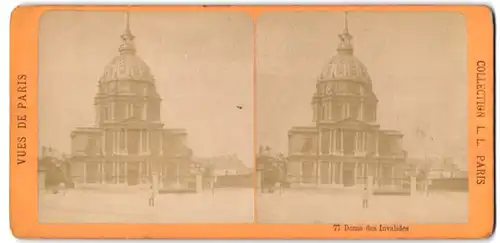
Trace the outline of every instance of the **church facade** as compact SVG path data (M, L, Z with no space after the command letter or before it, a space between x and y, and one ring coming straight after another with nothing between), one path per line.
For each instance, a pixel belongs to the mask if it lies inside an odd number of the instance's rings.
M289 141L287 169L288 176L299 178L301 183L314 183L320 185L352 186L366 184L368 176L374 178L373 183L389 185L401 183L398 179L404 177L407 153L402 148L403 133L393 130L382 130L377 122L377 113L378 99L372 88L372 81L364 64L354 56L354 49L352 43L352 37L348 30L347 17L344 32L339 35L340 41L337 52L323 69L316 83L316 91L312 98L313 118L314 125L291 128L288 133Z
M76 128L71 134L71 172L73 180L78 183L102 183L135 185L151 180L152 172L157 172L163 184L182 183L189 173L191 150L186 146L187 132L183 129L166 129L161 121L160 110L162 100L156 89L155 80L148 65L137 55L134 43L135 36L130 32L128 13L126 27L121 37L122 43L118 49L119 53L105 68L104 73L98 82L98 90L94 99L95 115L95 126Z

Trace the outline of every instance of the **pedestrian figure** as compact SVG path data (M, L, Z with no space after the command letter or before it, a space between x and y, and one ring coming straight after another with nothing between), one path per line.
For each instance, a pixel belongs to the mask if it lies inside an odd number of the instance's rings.
M151 194L149 200L149 205L150 207L154 207L155 205L156 194L158 190L158 178L156 174L155 173L152 177L152 181L150 189L151 189Z
M213 175L212 178L210 185L211 183L211 189L213 196L215 193L215 185L217 178L217 177Z
M367 209L368 207L369 196L369 192L366 186L365 186L363 190L362 201L362 205L363 209Z
M149 198L149 205L150 207L154 207L155 205L155 193L153 189L153 186L150 187L151 190L151 194Z

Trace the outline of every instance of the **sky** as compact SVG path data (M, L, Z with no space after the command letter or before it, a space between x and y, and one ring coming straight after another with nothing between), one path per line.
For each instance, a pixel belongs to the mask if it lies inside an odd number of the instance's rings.
M453 157L462 169L467 166L467 47L465 19L459 13L445 12L349 12L348 17L349 32L353 35L354 55L365 64L372 79L373 89L379 100L378 109L378 121L382 129L395 129L404 132L403 146L410 157L440 156ZM288 140L287 131L294 126L306 126L312 124L312 112L311 99L315 89L316 80L329 58L335 54L339 40L338 35L344 30L344 12L281 12L262 14L257 22L256 39L256 99L257 143L269 146L275 150L287 153ZM424 139L416 135L419 129L429 135Z
M162 120L167 128L185 128L188 133L188 144L193 150L195 157L207 157L230 154L236 154L248 166L253 166L253 50L253 28L251 19L247 14L234 12L130 12L130 24L132 32L136 37L135 42L138 55L149 65L156 80L157 91L163 98L161 112ZM120 36L125 28L125 12L63 11L51 11L44 14L40 19L39 52L39 146L51 146L62 152L70 153L71 147L70 132L77 127L94 126L95 114L93 104L93 99L97 91L98 80L103 73L105 67L118 53L118 48L121 43Z

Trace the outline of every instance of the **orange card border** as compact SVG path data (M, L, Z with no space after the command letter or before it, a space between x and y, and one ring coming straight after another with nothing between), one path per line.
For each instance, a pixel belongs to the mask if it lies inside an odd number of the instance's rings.
M21 6L14 9L11 16L10 45L10 132L10 223L14 236L22 238L138 238L217 239L310 239L411 238L486 238L493 232L494 222L494 51L493 12L486 6L393 6L371 6L367 5L351 6L179 6L83 6L61 5L59 6ZM276 11L451 11L460 13L465 17L468 37L468 108L469 116L468 124L469 174L469 215L468 224L421 224L409 225L408 232L370 231L357 232L335 231L331 225L239 224L57 224L39 224L37 218L37 50L38 21L41 15L49 10L164 11L238 11L247 12L255 22L260 13ZM477 118L477 92L476 77L478 71L485 73L486 84L484 109L485 117ZM484 184L477 184L477 156L485 156L484 165L486 179ZM23 137L27 140L25 163L18 163L17 151L22 149L17 141ZM26 94L27 108L17 108L20 96ZM18 120L27 117L28 128L17 128ZM22 79L26 76L27 92L23 93L18 81ZM484 139L478 147L476 139ZM483 126L478 133L477 126Z

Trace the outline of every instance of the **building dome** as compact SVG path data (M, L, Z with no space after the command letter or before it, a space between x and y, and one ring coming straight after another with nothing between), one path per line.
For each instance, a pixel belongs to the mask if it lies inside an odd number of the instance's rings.
M331 57L327 64L323 68L318 78L318 82L325 81L345 80L349 80L366 83L372 83L368 73L365 65L358 59L353 55L354 51L352 43L353 36L348 32L347 18L346 14L345 24L345 28L342 34L338 35L340 42L336 52L338 52L335 56Z
M153 82L154 78L149 67L140 57L136 55L136 50L134 42L135 36L131 33L130 29L128 13L127 12L126 28L123 34L121 35L122 43L119 48L119 55L114 58L105 68L104 72L99 81L101 83L112 81L124 81L128 80Z
M111 81L122 81L126 80L143 81L154 82L154 78L152 74L148 65L138 56L132 53L122 53L121 55L117 56L105 67L104 72L100 79L100 82L103 83Z
M331 57L327 64L324 66L318 79L318 81L350 80L367 83L370 83L371 81L365 65L357 58L353 55L339 53L335 56Z

